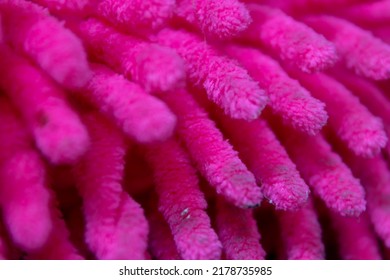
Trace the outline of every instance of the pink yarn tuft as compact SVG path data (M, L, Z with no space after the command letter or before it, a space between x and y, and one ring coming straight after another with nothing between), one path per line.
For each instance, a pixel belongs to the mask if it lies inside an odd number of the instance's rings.
M51 202L52 206L51 211L51 217L53 225L53 229L45 243L44 246L37 250L28 254L26 258L27 259L45 260L49 259L54 260L80 260L84 259L70 240L70 234L63 219L62 219L60 211L55 207L57 207L56 202L54 197Z
M376 80L382 80L390 78L390 46L389 46L379 39L375 37L369 32L364 30L345 20L330 16L314 16L305 18L305 22L317 31L323 34L334 43L348 68L352 69L358 74L365 77Z
M105 63L128 78L133 80L141 85L148 91L168 91L184 81L185 70L183 62L174 51L168 48L147 42L135 37L118 32L113 28L98 20L91 18L81 23L78 28L80 35L89 50L95 58Z
M257 227L256 222L253 216L253 210L247 209L240 209L220 199L216 203L216 216L215 221L217 229L218 235L221 241L226 259L237 260L261 260L265 258L265 253L259 242L261 237Z
M224 138L222 134L216 127L214 122L209 119L207 114L197 103L188 92L184 90L180 90L173 93L167 94L162 97L165 102L169 105L178 118L178 132L181 138L183 139L191 157L202 174L216 190L218 194L225 196L228 200L237 206L246 208L250 207L254 207L260 204L262 197L260 189L257 185L253 175L242 162L233 148Z
M257 120L250 122L229 119L225 117L220 118L224 130L235 147L238 151L240 156L255 176L261 188L262 192L271 204L275 205L275 209L291 210L295 210L301 207L306 201L308 197L309 191L308 187L301 177L296 169L295 164L291 161L283 147L265 121L261 120Z
M346 8L340 12L341 16L357 24L370 27L371 26L375 26L387 24L390 22L390 14L386 11L390 10L390 0L382 0L378 1L371 2L371 1L364 2L360 4Z
M202 84L211 100L219 106L224 109L225 113L235 118L250 120L257 118L269 99L265 94L249 76L247 72L233 61L225 57L220 56L208 45L200 40L196 35L183 31L178 31L165 29L158 34L158 42L174 49L181 55L187 64L189 78L195 83ZM213 72L208 70L213 68Z
M352 217L343 217L334 213L331 216L332 222L334 229L337 233L338 240L340 248L340 254L344 260L376 260L381 259L379 248L367 216L364 213L360 218Z
M312 97L310 93L297 82L289 77L278 63L254 48L241 47L237 46L230 46L224 49L228 54L239 61L241 65L245 67L253 78L258 82L261 87L265 89L269 97L269 105L275 113L280 115L284 121L296 129L300 130L312 135L316 134L326 123L328 117L325 109L325 105L320 101Z
M370 0L287 0L289 1L283 0L261 0L261 1L273 6L280 8L286 11L294 14L298 14L314 12L331 12L337 9L348 7L352 5L361 3L362 2L366 2ZM244 1L255 2L259 0L246 0Z
M114 119L115 123L129 136L142 143L148 143L167 139L173 132L176 122L176 117L164 103L158 99L146 93L140 86L129 81L120 75L116 74L104 66L96 64L92 66L93 72L93 76L86 88L82 91L83 95L105 114Z
M358 98L351 93L345 86L329 76L321 73L309 75L294 71L292 74L316 97L325 103L329 116L329 125L339 138L343 140L354 153L360 156L371 157L379 153L382 148L387 144L387 137L384 130L382 120L371 114L366 107L361 104Z
M179 0L178 9L177 14L191 24L196 25L198 29L208 37L222 39L227 39L235 37L247 28L251 22L251 18L248 11L245 7L245 5L236 0L221 0L217 2L210 0Z
M389 210L390 192L390 177L387 165L384 159L380 156L370 159L360 159L350 153L348 153L344 150L343 156L350 166L355 175L360 179L366 190L367 196L367 207L368 213L375 230L379 237L383 240L388 248L390 245L390 214Z
M325 258L325 249L321 239L322 235L321 228L311 200L309 200L302 208L296 211L278 211L277 214L281 229L282 240L286 251L286 258L292 260L320 260Z
M341 214L341 215L356 216L360 215L366 209L365 192L359 182L352 174L348 167L337 153L333 151L330 145L321 134L314 136L306 136L289 130L279 129L283 131L283 143L292 159L297 164L297 168L316 194L323 200L328 208Z
M390 136L390 104L387 99L384 93L373 83L360 77L354 75L341 69L334 71L333 76L341 82L358 97L363 104L369 109L371 113L379 117L383 120L384 129L389 140ZM388 140L384 151L390 156L390 143Z
M88 115L84 118L91 135L91 147L75 168L78 189L83 199L83 207L86 224L86 241L92 251L98 259L143 259L147 246L148 225L140 205L124 192L121 184L124 168L124 157L126 150L126 143L120 132L99 115Z
M76 89L85 85L90 77L90 72L85 52L79 38L67 29L55 18L49 15L46 10L32 3L22 0L7 0L0 4L0 9L3 13L3 21L7 31L5 36L15 48L22 51L27 55L57 82L69 89Z
M183 259L191 260L202 259L219 259L221 255L221 245L216 234L211 227L210 220L206 212L207 204L200 189L196 171L191 165L190 161L186 153L175 140L169 140L166 142L149 147L147 151L148 158L154 170L154 175L159 203L159 210L167 221L170 227L178 250Z
M294 259L385 259L390 257L390 112L390 33L389 0L66 0L0 0L0 259L126 259L141 260Z
M62 15L71 16L75 15L77 16L87 14L85 13L90 13L91 6L95 4L94 2L99 1L97 0L69 0L63 1L65 0L33 0L31 1L48 8L49 9L51 13Z
M165 260L180 260L182 259L178 251L173 237L169 226L160 212L158 212L157 206L148 205L148 219L150 231L149 236L149 250L153 256L158 259Z
M27 251L33 251L43 246L48 236L52 229L52 224L50 216L49 201L50 196L46 186L45 169L44 164L39 155L33 148L32 142L23 124L15 112L6 98L1 97L0 102L0 144L3 149L0 152L0 202L5 222L15 243L21 248Z
M245 32L243 36L244 38L253 42L259 42L266 46L276 53L282 60L287 61L295 65L301 70L305 72L314 72L321 71L334 65L337 59L337 55L334 45L325 39L323 36L316 33L309 27L297 21L278 10L269 7L253 4L249 4L248 8L254 21Z
M36 143L39 148L46 157L54 164L75 162L88 148L89 138L87 131L77 115L68 105L60 88L56 85L37 69L36 69L26 60L12 51L4 45L0 47L0 63L5 67L0 69L0 86L4 87L7 93L16 105L18 109L22 111L24 118L34 135Z
M142 34L142 32L150 32L160 28L173 14L173 11L175 7L175 0L102 0L97 4L96 13L97 15L110 22L115 26L124 31Z

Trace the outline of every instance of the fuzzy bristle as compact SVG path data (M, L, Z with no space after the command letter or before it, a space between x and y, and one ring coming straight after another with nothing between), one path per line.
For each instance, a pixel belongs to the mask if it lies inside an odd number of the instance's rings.
M0 259L155 260L250 260L390 259L390 46L390 0L68 0L0 0ZM233 266L230 272L243 276ZM260 270L259 277L272 272Z

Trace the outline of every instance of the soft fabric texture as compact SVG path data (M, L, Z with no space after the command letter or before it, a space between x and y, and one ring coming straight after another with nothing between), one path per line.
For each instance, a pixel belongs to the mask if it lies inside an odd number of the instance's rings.
M147 0L0 0L0 259L88 259L248 260L253 259L389 259L390 245L390 80L390 0Z

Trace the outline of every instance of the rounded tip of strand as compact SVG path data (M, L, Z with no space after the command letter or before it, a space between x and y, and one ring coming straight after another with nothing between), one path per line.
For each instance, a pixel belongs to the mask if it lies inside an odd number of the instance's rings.
M19 204L9 207L3 208L6 223L9 229L15 243L27 251L36 250L40 248L45 244L52 229L52 224L50 216L49 203L49 193L45 190L43 165L37 153L26 151L15 155L2 166L1 175L9 180L5 183L9 186L17 185L18 189L25 188L31 188L31 191L24 190L19 196ZM13 201L15 204L15 195L13 195ZM38 196L41 200L37 200Z
M76 116L61 116L55 121L46 119L43 115L40 118L40 126L37 127L34 132L37 143L37 145L44 155L54 164L70 164L76 161L85 153L89 146L90 141L88 132L84 126Z
M381 149L385 147L388 141L387 136L383 129L378 129L378 125L370 129L360 130L359 133L355 133L348 138L348 146L356 155L368 158L371 158L375 156L380 153Z
M302 50L302 55L299 55L296 59L297 62L299 62L298 66L300 70L306 73L311 73L323 71L330 68L335 65L339 58L335 46L331 43L324 40L323 44L315 47L314 48L308 44L305 49Z
M204 9L200 9L196 12L196 16L200 25L202 32L206 35L211 37L215 37L219 39L228 39L236 36L247 28L252 21L249 11L246 9L245 5L235 0L228 0L224 1L215 2L215 4L208 4Z
M265 94L265 92L259 89L257 92L257 94L250 99L247 97L241 96L243 97L238 97L230 103L230 107L225 109L225 112L234 119L241 119L245 120L250 121L254 120L258 118L268 102L268 98ZM253 91L250 93L254 93Z
M137 135L134 136L138 142L143 143L150 143L158 141L162 141L168 139L173 133L176 126L177 118L169 109L165 104L165 103L154 100L154 103L149 102L146 104L139 103L138 110L140 114L139 121L131 124L136 126L136 129L133 127L128 129L137 130ZM124 129L126 132L126 127Z
M264 193L265 196L268 200L270 204L274 205L276 209L281 210L297 210L301 208L307 201L309 196L309 191L308 187L304 184L296 184L298 183L288 185L288 184L277 183L272 185L272 187L267 187L272 190L268 195Z
M138 76L147 91L167 91L184 84L186 72L185 71L185 65L183 61L176 52L169 48L156 45L152 45L139 59L139 63Z

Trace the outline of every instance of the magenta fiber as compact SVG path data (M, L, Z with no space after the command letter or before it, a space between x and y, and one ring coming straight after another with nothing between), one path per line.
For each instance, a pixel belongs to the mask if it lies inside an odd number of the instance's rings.
M345 216L359 216L366 208L365 191L358 179L354 177L348 166L343 162L341 157L337 153L333 151L331 146L321 134L314 136L309 136L289 130L286 130L281 138L283 138L283 144L286 148L291 158L297 165L298 170L317 196L323 200L328 208Z
M50 259L57 260L81 260L85 258L78 252L78 248L74 245L70 238L70 233L67 227L67 225L63 219L63 214L59 211L57 200L56 202L54 197L51 202L51 217L53 226L53 230L51 232L44 245L37 250L30 252L26 252L27 254L26 259L39 260L46 260Z
M281 9L294 15L299 15L320 12L326 12L331 13L343 8L347 8L353 6L358 5L365 2L370 2L370 0L286 0L261 0L261 4L262 3ZM259 0L242 0L245 2L259 2Z
M90 67L93 69L93 74L87 86L79 92L104 114L111 118L128 136L134 139L138 142L145 143L166 139L172 135L176 124L176 117L164 103L155 97L148 94L139 85L127 80L122 76L117 74L106 67L102 65L95 64Z
M86 54L84 50L80 39L69 30L65 28L59 20L49 14L45 9L34 4L23 0L7 0L0 4L0 8L3 12L3 23L5 27L7 37L14 48L23 52L28 56L46 72L50 76L57 82L67 88L74 89L85 85L89 78L90 74ZM14 14L20 14L16 18Z
M153 31L165 25L166 21L172 16L175 8L175 0L100 0L102 1L97 1L96 14L100 17L113 24L113 25L126 32L140 33Z
M344 62L347 67L353 70L359 75L375 80L384 80L390 78L390 46L379 39L374 37L371 33L345 20L330 16L310 16L305 19L305 22L317 31L325 35L328 39L334 43Z
M377 234L384 242L386 246L390 246L390 214L388 210L388 205L390 194L390 175L388 171L388 167L386 162L382 156L378 156L374 158L361 160L348 151L344 150L343 155L346 161L350 166L355 175L361 180L361 182L366 188L367 211L373 226Z
M206 35L207 37L219 39L230 39L235 37L245 30L248 27L252 20L249 13L244 4L237 0L221 0L217 1L203 0L178 0L178 9L177 13L179 18L183 18L186 22L190 24Z
M3 148L0 153L0 202L3 213L5 223L9 230L14 242L27 251L32 251L41 247L46 241L52 229L52 222L50 216L49 200L50 195L46 185L44 164L37 151L34 149L32 140L18 115L5 97L1 97L0 102L0 144Z
M292 260L320 260L325 258L325 250L324 245L322 242L322 232L320 223L318 221L317 215L314 209L311 199L309 199L302 208L296 211L278 211L277 214L281 230L281 235L283 246L285 249L286 258Z
M36 144L43 154L53 163L69 163L74 162L87 150L89 143L89 137L86 129L76 112L68 105L62 88L49 79L46 74L36 68L25 58L17 54L5 45L0 45L0 64L3 66L0 70L0 86L4 87L6 92L11 98L15 104L22 113L24 118L35 138Z
M381 118L383 122L384 127L388 140L390 137L390 104L387 100L386 96L379 87L372 82L361 77L358 77L342 69L338 69L333 71L333 76L342 83L359 98L362 103L369 109L372 114ZM390 145L389 140L384 150L384 152L390 157Z
M176 140L172 139L160 144L151 145L147 150L147 157L154 171L154 175L157 193L159 198L158 207L170 227L178 250L183 259L219 259L221 256L221 244L215 232L211 227L210 219L206 213L207 203L200 189L198 177L196 175L196 170L191 164L189 157Z
M245 208L259 205L263 197L254 176L240 159L237 152L230 143L225 140L223 135L214 122L209 117L207 113L186 90L180 90L172 93L165 94L162 98L171 108L178 118L178 133L185 144L194 162L204 177L209 181L211 186L215 188L217 193L223 195L231 202L237 206Z
M156 204L149 203L146 215L149 223L150 232L149 233L149 250L152 256L153 256L157 259L164 260L182 260L177 248L170 228L163 216L159 211Z
M158 42L174 49L183 57L187 65L187 70L189 78L195 83L203 85L210 99L226 111L226 113L234 118L250 120L257 118L267 103L268 99L263 90L259 88L257 83L250 77L245 69L241 67L233 60L223 56L219 56L215 50L197 36L188 32L182 30L178 31L174 30L164 29L158 35Z
M390 8L390 0L381 0L379 1L372 1L374 2L367 1L367 3L363 2L357 5L345 8L339 12L343 17L359 25L370 27L371 26L379 26L384 24L388 24L390 21L390 14L387 12Z
M390 0L60 0L0 0L0 259L58 260L247 260L390 259L390 15Z
M265 253L259 241L261 237L256 224L256 221L253 216L253 209L240 209L228 203L219 197L216 206L216 216L215 221L218 234L223 246L225 258L233 260L261 260L265 258Z
M108 65L128 78L142 85L147 91L165 91L171 89L184 80L185 76L184 61L171 49L142 40L131 35L121 33L117 31L112 27L94 18L91 18L80 23L78 28L81 37L94 58Z
M253 22L243 34L243 38L253 42L259 42L272 50L278 56L283 60L295 64L301 70L305 72L315 72L323 70L333 65L337 59L337 55L335 47L332 43L326 40L325 37L315 32L309 27L285 14L279 10L264 6L252 4L247 6L252 14Z
M228 54L239 61L241 65L247 69L249 73L267 93L269 97L269 107L277 114L281 116L286 124L288 124L296 129L307 133L313 135L319 132L326 123L328 118L324 103L312 97L310 93L295 80L291 79L285 72L278 62L260 52L254 48L246 48L232 45L224 49Z
M95 255L100 259L139 259L143 257L147 246L147 239L148 225L142 209L139 204L130 197L122 188L121 184L125 163L124 158L127 147L125 139L117 128L98 115L91 114L84 117L91 136L91 146L89 150L77 164L75 168L77 187L83 199L83 209L86 226L85 238L87 243ZM130 244L134 244L132 251L125 248ZM98 160L96 155L101 155Z
M332 220L334 229L337 235L337 240L340 247L340 254L343 259L350 260L375 260L381 258L377 241L371 227L370 221L368 219L366 213L362 214L360 218L352 217L345 217L341 216L337 213L331 213Z
M220 118L221 125L234 146L238 150L240 158L247 164L250 171L254 174L264 196L272 204L274 204L276 209L291 210L300 208L307 200L309 193L309 188L303 180L297 170L294 163L290 159L287 153L265 121L261 120L256 120L251 122L247 122L240 120L234 120L224 116Z
M325 103L329 117L328 125L348 146L357 155L365 157L371 157L379 153L382 148L386 146L387 138L383 125L382 119L375 116L363 105L357 97L342 84L333 78L323 73L319 73L310 75L296 71L293 71L292 75L300 81L302 85L309 89L313 95Z
M51 13L56 14L73 16L71 15L78 14L76 15L87 13L95 3L95 0L65 0L67 1L61 0L33 0L31 1L41 5L46 8L48 8Z

